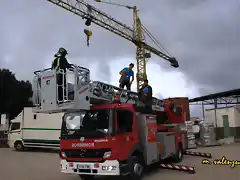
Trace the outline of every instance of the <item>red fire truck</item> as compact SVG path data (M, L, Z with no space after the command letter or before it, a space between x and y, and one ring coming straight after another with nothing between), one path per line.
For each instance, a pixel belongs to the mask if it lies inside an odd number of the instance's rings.
M184 125L186 114L181 104L173 103L155 98L152 99L152 113L147 112L144 103L140 101L137 93L127 91L111 85L96 81L90 81L90 70L79 66L73 66L75 67L66 73L58 71L47 69L35 72L35 77L33 85L34 92L33 99L35 105L34 112L45 113L65 112L62 122L60 144L61 172L79 175L83 179L91 179L98 175L129 176L134 179L139 179L142 177L145 167L171 157L177 161L181 161L186 147L186 132ZM66 79L66 83L58 86L56 78L60 76ZM58 97L59 88L63 88L62 92L64 97L61 102Z

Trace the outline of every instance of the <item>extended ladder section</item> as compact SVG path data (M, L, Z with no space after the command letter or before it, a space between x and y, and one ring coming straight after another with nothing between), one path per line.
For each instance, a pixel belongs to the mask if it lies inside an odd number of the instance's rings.
M145 106L143 102L139 100L138 93L125 90L118 87L107 84L102 82L96 81L90 81L90 70L86 68L74 65L72 69L70 69L65 72L62 70L57 71L50 69L45 69L41 71L36 71L35 76L33 82L33 94L34 112L45 113L53 113L71 111L89 110L92 105L108 103L111 103L116 95L120 95L120 101L123 103L127 103L134 104L137 106ZM152 102L152 110L162 111L164 110L163 105L163 101L153 97Z

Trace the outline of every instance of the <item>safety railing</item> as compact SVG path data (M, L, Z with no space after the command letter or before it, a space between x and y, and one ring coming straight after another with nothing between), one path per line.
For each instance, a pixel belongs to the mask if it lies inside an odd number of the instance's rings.
M56 71L50 68L39 71L34 72L35 76L33 82L33 101L35 106L41 107L41 102L46 105L46 101L48 101L49 106L56 101L55 103L59 104L76 101L79 93L77 93L82 87L90 86L90 97L92 93L92 98L105 100L112 101L115 96L118 95L120 96L122 102L125 102L137 104L141 104L142 103L137 92L130 91L98 81L90 82L90 70L86 68L75 65L72 65L72 67L65 71L65 70L60 69ZM155 106L163 107L163 101L162 101L154 97L152 99L152 105ZM47 81L49 81L56 83L55 85ZM50 77L50 80L46 79Z
M97 97L107 99L110 101L112 101L115 96L118 95L120 96L121 100L130 101L128 100L133 101L137 104L140 102L139 98L139 94L136 92L129 91L118 87L107 84L103 82L98 81L95 81L91 82L91 87L90 92ZM152 103L154 106L158 106L162 107L164 106L163 101L153 97L152 99Z
M56 82L56 95L57 103L60 104L66 102L70 102L75 100L75 92L82 87L88 85L90 81L90 73L89 69L80 66L74 65L72 65L72 67L65 71L61 69L60 69L55 72ZM47 71L56 71L49 68L46 69L37 71L34 72L35 76L33 80L33 102L35 106L41 106L41 92L42 88L41 87L41 79Z
M33 95L32 100L34 105L36 106L40 106L41 104L41 75L40 71L37 71L33 73L35 74L32 85L33 91Z

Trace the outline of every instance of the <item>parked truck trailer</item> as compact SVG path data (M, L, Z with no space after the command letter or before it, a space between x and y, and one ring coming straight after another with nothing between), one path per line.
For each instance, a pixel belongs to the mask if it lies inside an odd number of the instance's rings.
M14 119L11 122L11 123L8 136L8 144L11 148L19 151L29 147L42 148L59 149L60 147L60 139L59 141L61 125L63 113L46 114L42 113L34 113L31 107L25 107L21 113Z

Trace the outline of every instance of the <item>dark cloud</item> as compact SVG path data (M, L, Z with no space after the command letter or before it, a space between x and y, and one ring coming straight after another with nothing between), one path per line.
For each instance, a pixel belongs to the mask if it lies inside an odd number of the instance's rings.
M240 87L238 81L240 62L240 53L239 49L240 45L240 0L187 0L177 1L173 0L155 1L138 0L133 2L140 8L140 15L143 23L164 46L168 50L179 60L180 68L178 71L184 72L187 77L189 82L193 82L197 84L202 94ZM83 32L84 26L84 21L80 18L46 1L32 0L19 0L17 1L10 0L1 2L0 11L1 14L0 19L1 24L0 33L0 67L6 67L17 73L18 78L31 79L31 74L33 70L44 68L52 60L52 56L61 45L69 50L69 60L80 65L86 65L92 63L97 63L102 76L107 79L110 75L108 63L120 57L129 57L133 59L135 55L135 49L134 45L119 37L95 25L90 28L93 32L89 49L86 45L86 38ZM98 8L113 16L131 26L132 18L132 12L126 9L102 4L93 3ZM154 55L151 61L159 62L159 65L170 71L176 70L168 66L170 65ZM125 4L134 3L128 0L122 0L121 3Z
M177 6L177 4L172 5L172 1L168 1L172 11L172 23L163 32L169 32L169 40L165 41L168 46L180 61L180 69L191 79L198 83L202 94L230 89L239 87L238 78L240 62L239 60L240 56L239 48L240 46L239 38L240 32L240 2L235 0L225 1L208 0L210 1L192 1L186 7L184 1L181 1L181 5ZM170 32L166 30L170 28Z

